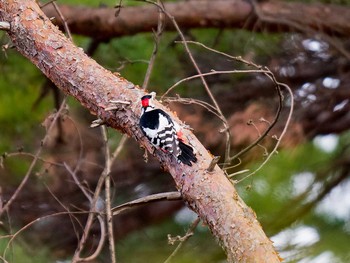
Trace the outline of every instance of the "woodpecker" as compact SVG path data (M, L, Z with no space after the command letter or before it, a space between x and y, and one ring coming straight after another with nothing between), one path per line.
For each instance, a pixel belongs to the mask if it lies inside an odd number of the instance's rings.
M191 162L196 162L197 160L194 151L192 147L184 143L184 141L180 127L180 125L173 120L171 118L167 113L160 109L156 109L153 103L153 95L146 95L141 98L142 111L139 124L141 129L143 133L148 139L156 148L160 149L164 152L171 154L176 158L178 162L181 162L189 166L193 166Z

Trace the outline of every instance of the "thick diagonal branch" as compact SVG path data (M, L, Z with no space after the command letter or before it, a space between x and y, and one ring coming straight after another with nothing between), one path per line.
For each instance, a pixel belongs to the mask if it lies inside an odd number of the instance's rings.
M302 2L266 1L254 4L254 0L250 1L242 0L195 0L193 1L181 1L164 4L165 10L173 15L181 29L202 28L237 28L257 31L261 30L265 32L296 31L307 32L311 30L340 36L350 36L350 25L347 20L350 15L350 8L344 6L315 3L311 4ZM157 27L159 14L156 6L148 5L133 7L122 7L116 16L116 10L108 7L96 8L77 6L60 5L60 9L66 19L70 28L73 33L103 39L136 34L142 32L150 32ZM48 5L43 8L48 17L56 17L55 23L63 28L64 24L54 7ZM165 30L176 30L169 19L165 19Z
M151 150L151 146L141 133L138 124L140 114L139 99L145 93L136 86L117 74L113 74L102 67L89 57L79 48L73 45L44 14L33 0L0 0L0 20L10 23L10 29L8 33L17 50L30 60L34 64L61 89L75 98L92 113L96 115L110 126L123 132L134 138L141 145ZM211 162L212 157L191 132L185 131L184 135L191 139L191 143L197 150L198 162L191 167L177 163L168 156L160 151L155 154L165 168L169 170L175 181L177 186L188 206L192 208L208 226L225 250L230 262L279 262L280 260L272 245L271 241L265 235L253 211L245 205L220 168L216 165L211 173L205 170ZM107 111L111 100L131 102L117 104L114 111ZM157 103L159 107L167 111L175 120L180 121L161 104Z

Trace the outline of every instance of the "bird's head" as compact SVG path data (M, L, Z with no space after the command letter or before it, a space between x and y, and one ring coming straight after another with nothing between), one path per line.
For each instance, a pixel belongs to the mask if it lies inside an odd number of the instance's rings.
M153 101L153 97L154 99L155 93L153 92L147 95L144 95L141 99L142 107L145 108L150 107L154 108Z

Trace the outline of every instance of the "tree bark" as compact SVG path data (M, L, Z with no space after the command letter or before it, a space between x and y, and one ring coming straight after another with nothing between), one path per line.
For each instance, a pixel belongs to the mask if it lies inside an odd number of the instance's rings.
M35 2L30 0L0 0L0 20L10 23L8 34L17 50L30 60L34 64L51 80L66 93L74 97L85 107L104 121L108 125L125 133L137 140L142 146L153 152L153 148L141 132L138 125L140 114L140 105L139 101L144 92L118 74L112 74L86 55L60 32L43 13ZM280 262L280 258L274 249L272 243L265 235L253 211L241 200L233 186L222 171L217 165L210 174L206 169L211 162L212 157L192 133L186 130L183 134L190 139L191 143L197 151L198 162L191 167L180 164L161 151L156 151L155 155L166 169L170 172L176 183L177 187L189 207L193 209L208 226L226 252L229 262ZM105 111L110 105L110 100L129 101L130 105L121 104L116 111ZM156 106L165 110L177 121L181 123L176 116L156 101Z
M257 31L272 32L286 32L291 31L308 32L313 31L325 33L334 36L350 36L350 25L347 20L350 15L350 9L344 6L321 4L313 4L277 1L264 1L253 5L254 1L236 0L220 0L216 1L206 0L188 1L164 4L165 10L173 16L182 29L201 28L237 28ZM152 29L157 28L158 20L158 8L153 5L149 5L134 7L122 7L120 10L106 7L96 8L77 6L60 5L60 9L66 19L70 29L74 33L92 37L106 39L144 32L152 32ZM55 23L63 29L63 22L52 5L48 5L43 8L48 17L56 17ZM170 20L165 19L165 30L175 30Z

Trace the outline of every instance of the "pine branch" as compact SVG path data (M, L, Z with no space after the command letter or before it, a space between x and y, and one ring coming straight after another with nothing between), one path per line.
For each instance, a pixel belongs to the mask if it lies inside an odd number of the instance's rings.
M145 93L141 89L117 74L113 74L98 64L77 47L60 32L43 13L34 0L0 0L0 21L5 21L11 24L8 33L16 49L26 57L34 64L58 87L66 93L74 97L93 114L97 115L106 124L125 133L136 140L142 146L153 152L153 148L142 134L138 126L140 111L139 100ZM191 139L191 143L197 150L198 162L191 167L179 164L161 151L154 153L160 162L171 174L175 181L176 185L187 205L197 213L203 222L207 224L211 231L217 238L227 254L229 262L281 262L273 247L272 243L265 235L253 211L244 204L222 170L216 165L210 174L206 169L212 161L210 154L190 131L184 131L184 135ZM129 101L130 104L118 104L114 110L107 110L112 100ZM164 110L173 118L180 123L177 117L159 103L155 103L158 107Z

